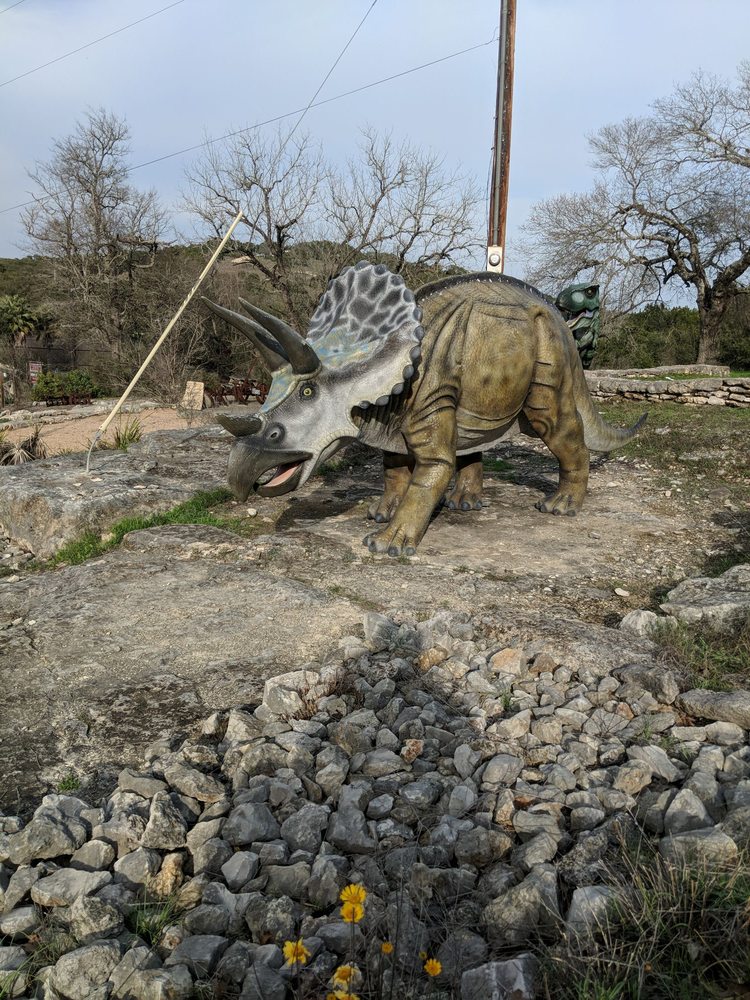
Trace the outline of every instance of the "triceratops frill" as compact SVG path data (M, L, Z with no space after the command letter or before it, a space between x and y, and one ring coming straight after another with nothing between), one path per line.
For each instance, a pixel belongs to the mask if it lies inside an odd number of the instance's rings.
M455 471L458 477L448 505L466 510L481 505L481 450L518 431L541 437L560 462L559 488L537 505L542 512L574 515L583 503L588 480L589 449L606 452L632 438L639 425L626 431L606 425L592 404L574 341L559 311L533 288L503 275L479 272L423 286L415 295L382 265L361 264L343 271L329 286L313 316L306 340L278 319L241 300L249 318L208 302L209 307L249 336L274 374L268 397L257 416L217 418L237 439L229 458L229 482L236 496L244 501L253 489L264 496L276 496L297 489L345 442L355 439L384 451L385 491L368 514L383 526L364 540L373 552L413 554Z
M268 396L257 416L218 416L218 421L238 438L230 457L228 476L231 488L237 497L244 500L253 489L263 496L278 496L300 487L342 444L361 437L361 414L372 406L381 412L408 387L421 353L421 312L412 293L399 276L391 274L385 266L360 263L331 281L311 320L307 340L277 318L240 299L251 319L203 299L207 306L249 337L274 375Z

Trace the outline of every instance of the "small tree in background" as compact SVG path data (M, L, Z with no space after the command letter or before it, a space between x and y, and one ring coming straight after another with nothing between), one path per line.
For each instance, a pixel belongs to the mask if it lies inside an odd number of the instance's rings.
M529 259L528 279L554 290L571 280L600 280L610 312L623 312L658 298L662 290L680 284L694 295L700 323L697 360L702 363L718 361L720 352L720 331L729 306L738 298L747 294L750 259L750 62L741 65L735 85L699 71L668 98L655 102L651 115L604 127L589 139L599 177L592 192L582 195L562 195L537 203L523 229L522 247Z
M38 164L30 174L39 191L39 199L21 213L31 251L50 262L49 289L60 305L60 324L73 348L82 339L109 351L117 358L129 355L128 345L145 334L136 305L144 271L151 269L168 222L153 191L140 191L128 184L129 129L125 121L102 109L89 112L70 136L54 141L51 160Z

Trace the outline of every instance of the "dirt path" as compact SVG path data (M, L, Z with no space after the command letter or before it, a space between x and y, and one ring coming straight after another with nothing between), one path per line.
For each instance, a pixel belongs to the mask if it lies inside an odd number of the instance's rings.
M105 419L104 415L98 414L94 416L63 420L59 422L42 425L41 436L50 457L59 454L72 451L82 451L88 448L94 435ZM114 428L130 419L137 419L143 434L159 430L182 429L188 426L188 422L173 406L146 410L133 414L126 413L117 417L108 431L108 437L112 436ZM31 432L31 427L22 427L6 431L7 440L13 443L19 443L28 437ZM200 419L206 419L202 413Z

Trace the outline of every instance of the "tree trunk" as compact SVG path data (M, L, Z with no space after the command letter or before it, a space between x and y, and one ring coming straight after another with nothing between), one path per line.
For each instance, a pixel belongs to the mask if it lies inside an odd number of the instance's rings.
M724 302L714 302L709 305L699 305L700 330L697 363L702 364L719 364L720 334L725 308Z

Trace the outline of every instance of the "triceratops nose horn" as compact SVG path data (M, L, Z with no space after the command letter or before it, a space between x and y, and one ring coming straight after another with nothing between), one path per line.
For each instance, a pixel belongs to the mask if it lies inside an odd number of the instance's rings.
M242 437L249 436L257 432L261 429L263 422L261 418L257 416L223 414L216 417L217 422L227 430L237 437Z
M238 299L243 308L274 336L288 357L293 369L296 374L313 374L320 366L320 362L313 348L302 338L300 334L281 320L274 316L265 312L244 299Z

